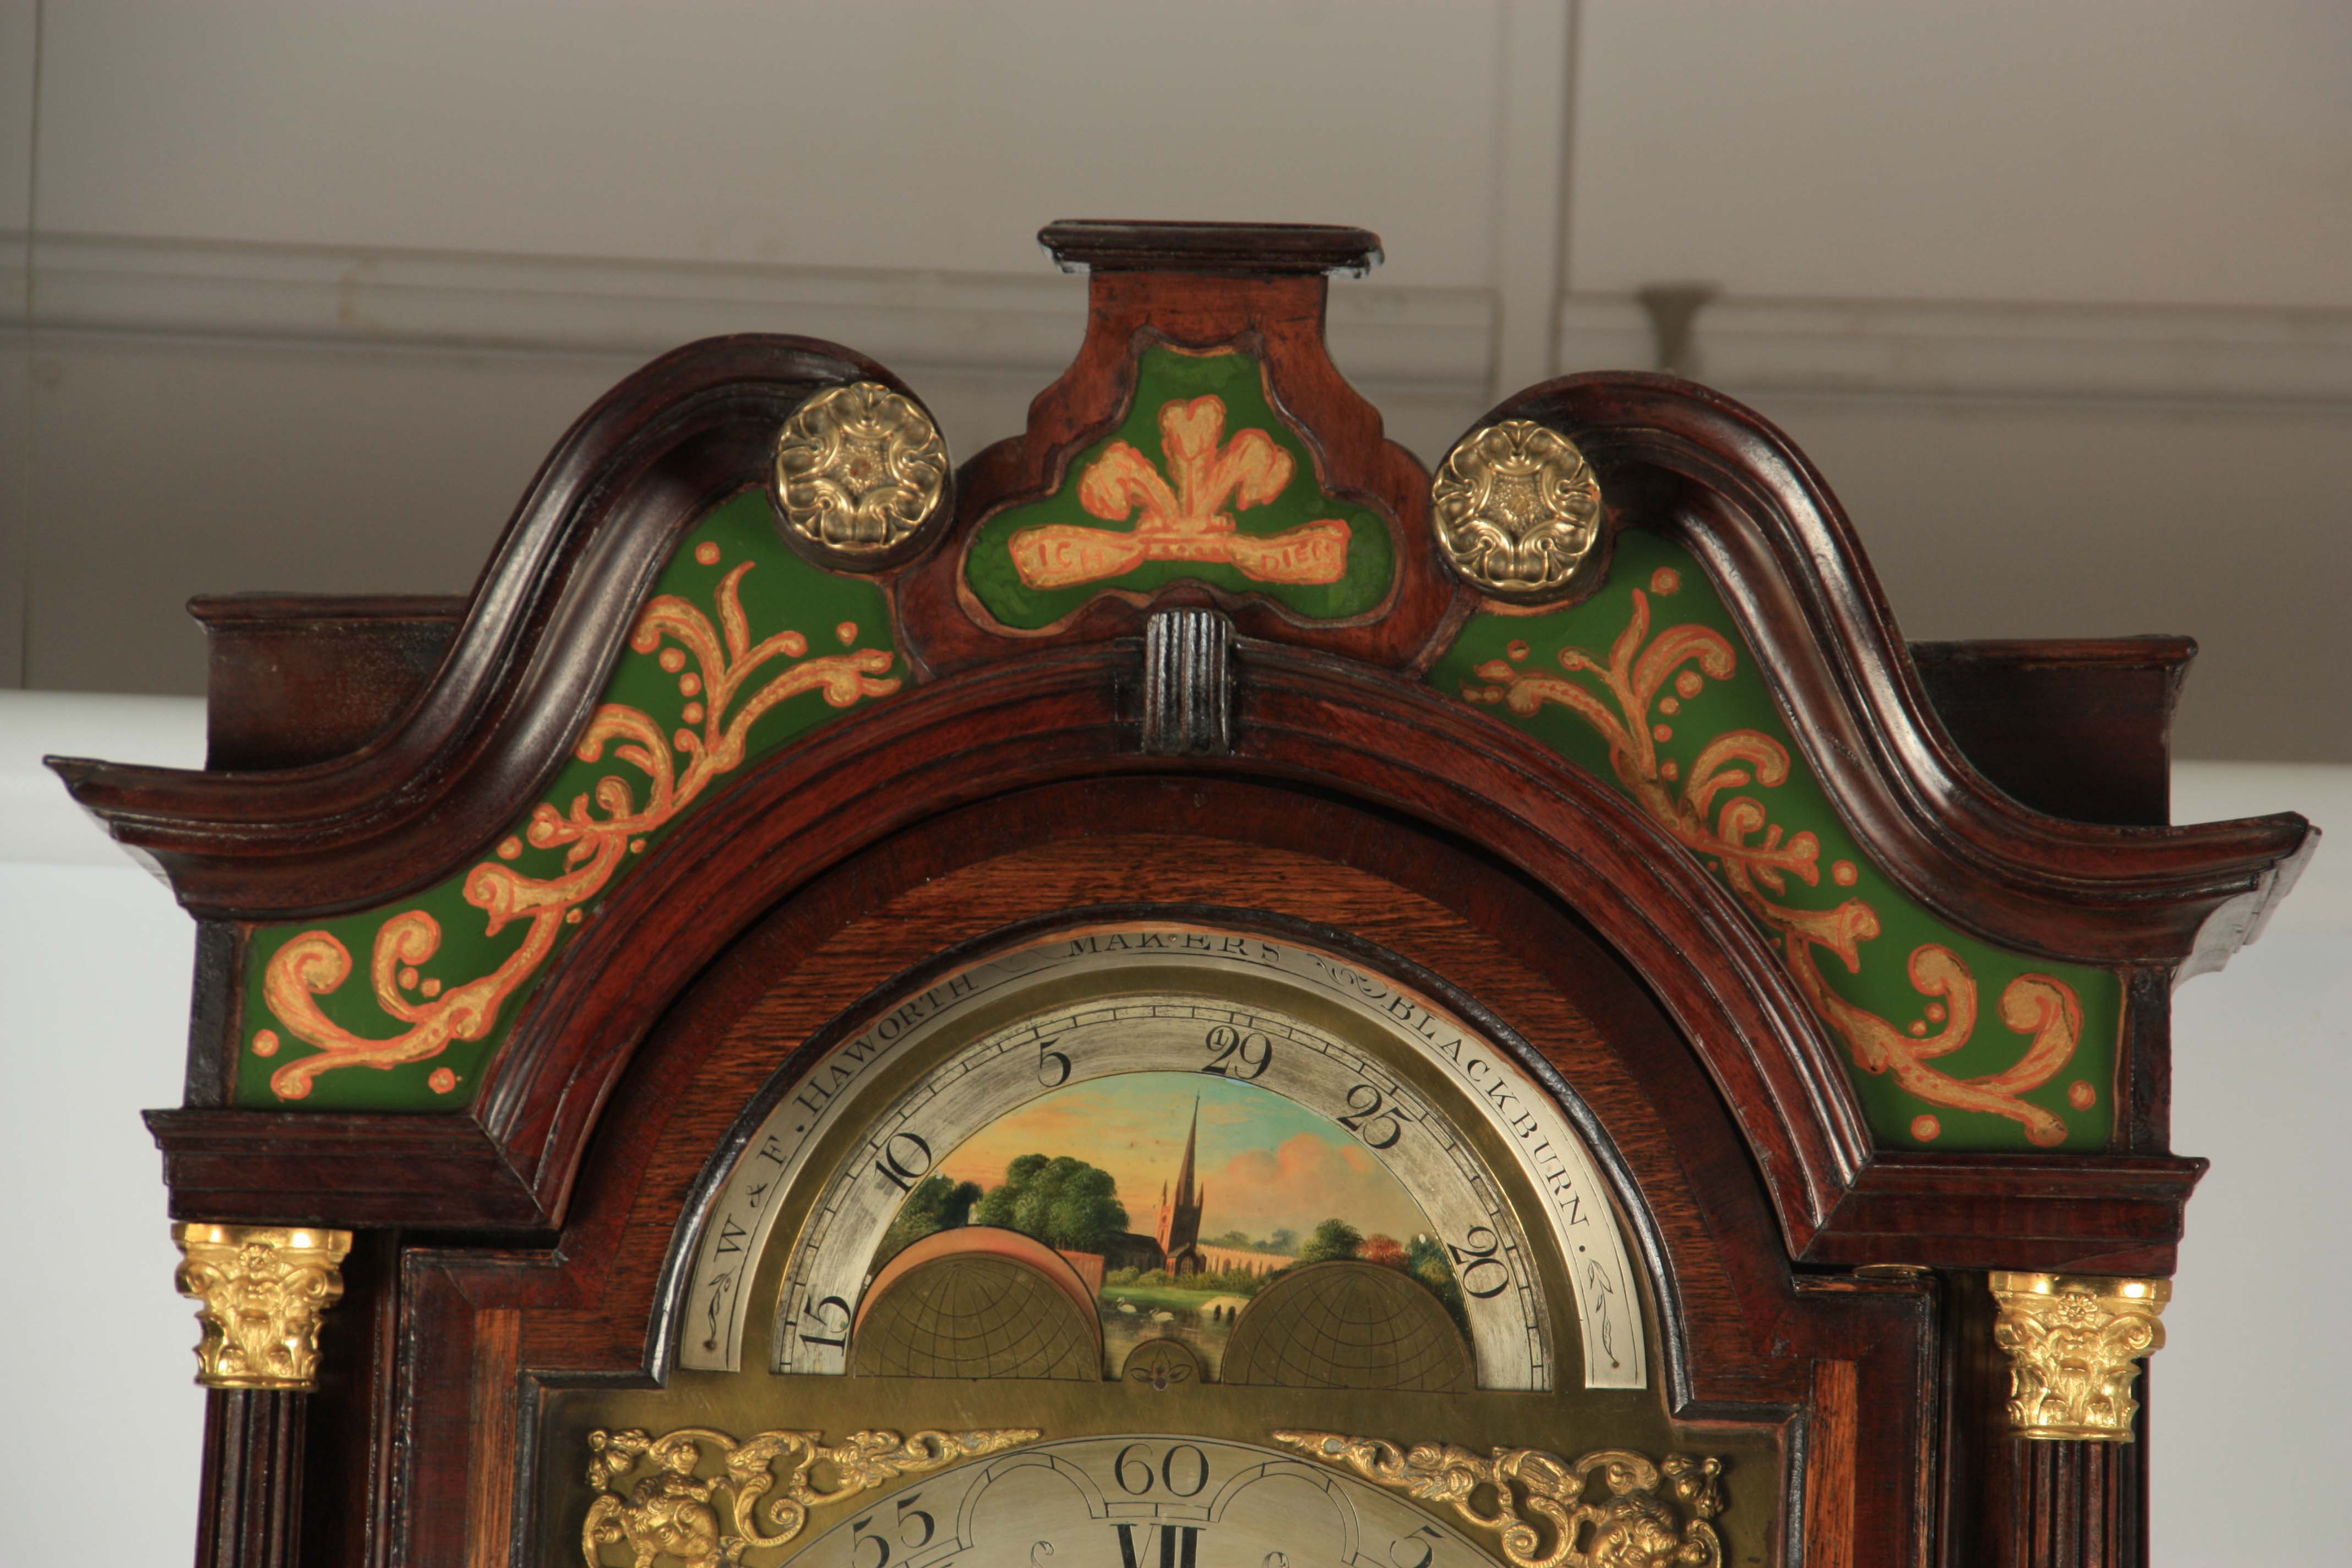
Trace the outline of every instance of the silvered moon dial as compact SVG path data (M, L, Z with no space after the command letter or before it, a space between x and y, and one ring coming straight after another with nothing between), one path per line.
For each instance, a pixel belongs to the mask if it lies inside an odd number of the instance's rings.
M1559 1105L1511 1056L1431 1001L1391 979L1298 943L1178 925L1130 925L1069 932L995 955L902 1000L783 1088L734 1158L690 1243L676 1342L682 1368L728 1371L744 1365L754 1274L775 1284L760 1300L770 1332L752 1355L777 1373L1161 1378L1416 1389L1546 1390L1577 1380L1559 1362L1548 1292L1567 1286L1588 1388L1645 1386L1644 1324L1626 1245L1592 1159ZM759 1268L773 1240L786 1247L781 1268Z

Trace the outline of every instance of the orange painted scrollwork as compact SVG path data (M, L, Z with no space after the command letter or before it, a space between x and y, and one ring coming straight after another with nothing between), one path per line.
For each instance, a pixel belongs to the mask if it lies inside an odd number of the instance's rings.
M1865 1072L1891 1074L1902 1089L1933 1105L2000 1116L2018 1122L2034 1145L2056 1146L2067 1136L2062 1117L2019 1097L2048 1082L2073 1057L2083 1030L2082 1008L2074 989L2051 974L2027 973L2011 981L2000 998L2001 1022L2031 1041L2019 1061L2000 1073L1962 1079L1932 1064L1969 1043L1979 1017L1977 983L1958 953L1938 942L1922 943L1908 957L1908 978L1941 1024L1933 1034L1914 1035L1845 998L1827 982L1818 963L1817 949L1860 973L1863 944L1882 931L1878 912L1859 896L1820 910L1783 902L1791 878L1809 887L1821 884L1820 843L1810 830L1789 834L1746 786L1778 786L1790 777L1790 756L1781 742L1755 729L1731 730L1708 739L1682 778L1677 762L1659 757L1660 718L1738 669L1734 645L1712 628L1691 623L1652 633L1650 596L1635 589L1631 617L1604 658L1575 647L1558 654L1561 675L1522 668L1512 659L1488 660L1474 672L1488 685L1465 687L1465 697L1528 717L1549 703L1565 708L1605 739L1613 773L1643 812L1717 873L1740 901L1779 940L1788 968L1811 1006ZM1680 586L1676 573L1663 569L1652 578L1652 591L1667 595ZM1853 868L1841 862L1832 880L1852 882Z
M353 968L351 952L329 931L307 931L286 942L269 960L263 978L263 999L287 1032L319 1051L278 1068L269 1083L280 1100L302 1100L320 1074L356 1066L384 1069L436 1057L454 1040L481 1040L496 1025L502 1008L551 956L567 922L573 925L652 834L682 814L714 781L741 765L753 722L782 701L813 690L836 709L898 689L887 648L861 648L810 659L803 634L785 629L753 644L739 595L749 562L730 570L716 590L717 624L681 596L665 594L648 602L635 621L629 645L639 655L661 652L665 669L693 664L696 700L686 705L686 725L668 734L648 712L615 702L599 706L573 750L579 761L594 763L610 752L644 776L640 784L619 773L606 774L562 811L551 801L535 805L520 839L509 837L466 876L464 899L485 912L488 935L527 921L525 940L490 972L422 999L405 994L399 978L433 957L442 943L441 925L425 910L404 910L383 922L373 944L369 973L376 1004L407 1028L386 1039L360 1035L326 1016L316 998L339 990ZM535 849L563 849L562 868L552 877L529 876L507 863L520 855L524 839ZM778 658L803 660L760 679Z

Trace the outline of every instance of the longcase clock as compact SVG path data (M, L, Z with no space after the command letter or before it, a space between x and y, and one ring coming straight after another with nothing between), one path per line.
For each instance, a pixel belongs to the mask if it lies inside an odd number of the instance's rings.
M2166 826L2165 730L2189 646L2179 639L1906 647L1822 479L1769 424L1711 391L1643 374L1570 375L1507 398L1426 469L1335 372L1321 335L1328 279L1380 258L1356 229L1068 223L1042 236L1062 266L1091 271L1085 342L1018 435L954 466L917 388L838 344L756 334L690 344L620 384L556 447L466 601L242 597L198 603L213 640L212 767L194 773L58 759L74 795L166 877L202 930L185 1104L155 1113L210 1394L200 1563L674 1568L1685 1568L2145 1562L2147 1376L2197 1162L2167 1146L2169 989L2254 931L2313 842L2300 817Z

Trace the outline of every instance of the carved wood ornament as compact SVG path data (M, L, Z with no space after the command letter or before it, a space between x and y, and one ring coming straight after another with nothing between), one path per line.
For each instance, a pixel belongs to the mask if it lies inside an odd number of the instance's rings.
M2162 821L2165 738L2184 641L1906 646L1836 500L1783 435L1705 387L1629 372L1569 375L1506 398L1427 469L1340 377L1322 342L1328 278L1378 263L1374 236L1321 227L1056 223L1040 237L1090 280L1086 340L1019 435L950 466L920 392L852 350L800 337L721 337L664 355L590 409L534 480L469 601L211 600L213 768L197 773L52 758L66 784L201 922L185 1103L150 1113L207 1325L206 1563L993 1563L992 1518L1045 1521L1020 1542L1175 1567L1328 1514L1328 1548L1404 1567L2145 1561L2134 1357L2150 1351L2198 1161L2168 1147L2169 989L2256 931L2315 839L2296 816L2175 828ZM976 1164L1052 1097L1081 1152L1150 1093L1200 1108L1160 1206L1112 1160ZM1381 1223L1248 1234L1320 1149Z

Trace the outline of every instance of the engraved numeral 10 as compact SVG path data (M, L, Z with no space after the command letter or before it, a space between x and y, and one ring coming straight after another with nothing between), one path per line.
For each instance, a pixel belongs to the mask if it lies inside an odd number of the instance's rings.
M927 1142L915 1134L902 1131L893 1133L883 1142L875 1170L904 1193L911 1191L914 1183L929 1170L933 1154Z

